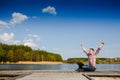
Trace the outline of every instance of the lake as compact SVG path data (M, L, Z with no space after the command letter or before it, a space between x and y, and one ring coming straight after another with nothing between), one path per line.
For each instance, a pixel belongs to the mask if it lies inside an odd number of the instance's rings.
M52 65L48 65L34 64L0 64L0 70L75 70L79 67L78 66L77 64L66 64ZM97 65L97 70L120 70L120 64L97 64L96 67Z

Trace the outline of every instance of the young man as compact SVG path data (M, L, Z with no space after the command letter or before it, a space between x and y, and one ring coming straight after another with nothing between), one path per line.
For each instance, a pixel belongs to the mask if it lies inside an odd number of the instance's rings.
M88 61L89 65L84 65L84 64L80 62L76 63L79 65L79 69L78 67L77 71L81 70L86 71L95 71L96 69L96 57L102 48L104 44L103 40L100 45L96 51L95 52L93 48L91 48L90 47L89 52L84 48L82 44L81 45L82 50L85 52L88 57Z

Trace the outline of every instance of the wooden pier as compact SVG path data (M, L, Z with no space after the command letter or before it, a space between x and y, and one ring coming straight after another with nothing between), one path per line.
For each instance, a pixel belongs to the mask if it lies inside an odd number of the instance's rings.
M92 72L79 72L72 70L15 70L11 71L0 71L0 80L107 80L105 79L112 80L120 80L120 71L107 70L101 71L103 70Z

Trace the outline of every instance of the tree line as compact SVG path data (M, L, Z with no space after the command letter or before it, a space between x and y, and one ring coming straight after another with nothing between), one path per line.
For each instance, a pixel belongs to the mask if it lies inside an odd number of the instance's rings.
M120 58L96 58L96 63L99 64L120 64ZM81 62L85 64L89 63L88 62L88 58L69 58L64 62L69 63L74 63Z
M11 62L26 61L62 61L62 58L60 54L56 54L51 52L49 52L42 50L37 49L39 50L32 50L32 48L27 46L21 45L11 45L0 43L0 62L7 62L7 61Z

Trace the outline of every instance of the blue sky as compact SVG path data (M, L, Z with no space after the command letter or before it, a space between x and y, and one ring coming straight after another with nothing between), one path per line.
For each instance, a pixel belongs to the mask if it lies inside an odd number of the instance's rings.
M70 57L86 57L86 56L83 52L80 47L80 44L82 44L88 49L92 47L96 50L100 44L101 40L105 40L105 45L102 50L98 57L120 57L120 40L119 36L120 32L120 1L118 0L0 0L0 40L2 43L11 44L20 44L27 45L33 48L34 49L39 49L46 50L51 52L58 53L62 55L63 59L66 59Z

